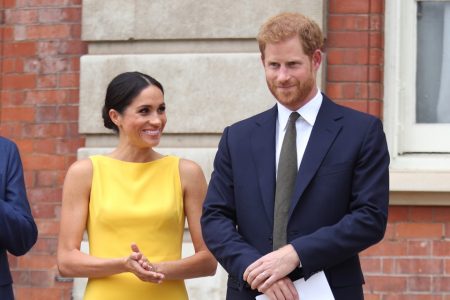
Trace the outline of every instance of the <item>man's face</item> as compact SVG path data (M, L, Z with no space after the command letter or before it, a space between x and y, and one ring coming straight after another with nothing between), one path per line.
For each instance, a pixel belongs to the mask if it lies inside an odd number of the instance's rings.
M269 43L265 46L263 61L267 83L270 90L276 99L284 106L294 111L298 109L309 101L315 95L317 90L316 83L316 76L317 70L320 65L321 57L320 51L316 50L311 58L304 53L303 48L297 35L293 37L277 43Z

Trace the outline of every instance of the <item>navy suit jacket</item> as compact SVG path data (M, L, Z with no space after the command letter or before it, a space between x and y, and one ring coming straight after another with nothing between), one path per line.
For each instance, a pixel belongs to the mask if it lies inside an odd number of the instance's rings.
M17 256L25 254L34 244L37 238L37 229L31 213L29 204L27 198L24 181L22 165L18 150L15 144L11 141L4 138L0 137L0 299L5 300L13 299L12 288L12 280L9 268L6 251Z
M293 245L301 260L302 268L290 274L291 279L303 276L307 279L316 272L324 270L336 299L359 299L364 281L357 253L383 239L386 226L389 192L389 156L381 121L370 115L337 105L324 95L323 101L300 165L292 199L287 230L288 242ZM203 236L208 247L229 274L227 299L254 299L256 292L250 290L242 278L246 268L257 259L272 251L273 216L276 178L275 173L275 136L277 116L277 107L269 110L226 128L221 138L215 160L201 219ZM359 295L345 294L340 297L337 289L358 286Z

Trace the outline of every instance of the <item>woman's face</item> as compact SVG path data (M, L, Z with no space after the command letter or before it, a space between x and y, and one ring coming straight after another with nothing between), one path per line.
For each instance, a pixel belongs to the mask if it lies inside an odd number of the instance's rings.
M154 147L158 145L164 128L167 121L165 110L164 96L161 90L155 86L152 85L145 88L138 94L127 108L120 114L113 110L110 111L111 118L116 125L118 126L121 139L124 138L132 145L140 147Z

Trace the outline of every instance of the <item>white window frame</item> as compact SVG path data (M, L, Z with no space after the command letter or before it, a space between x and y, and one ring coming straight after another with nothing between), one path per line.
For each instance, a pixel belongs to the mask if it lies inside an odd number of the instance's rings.
M450 124L415 124L416 114L416 84L417 20L417 0L386 0L385 5L385 55L384 78L384 124L391 157L391 192L430 192L421 199L412 201L417 204L437 204L450 205L450 181ZM404 196L397 199L399 203L411 204ZM441 196L430 200L432 194ZM447 194L442 198L442 193Z

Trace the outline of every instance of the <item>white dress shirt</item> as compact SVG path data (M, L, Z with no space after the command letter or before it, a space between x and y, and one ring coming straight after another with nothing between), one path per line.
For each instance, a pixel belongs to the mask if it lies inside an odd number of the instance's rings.
M322 93L318 90L317 94L306 104L296 111L301 115L296 122L296 130L297 134L296 136L297 158L297 168L299 168L302 159L308 142L323 99ZM276 133L276 172L278 172L278 166L280 153L289 117L292 112L277 101L278 115Z

